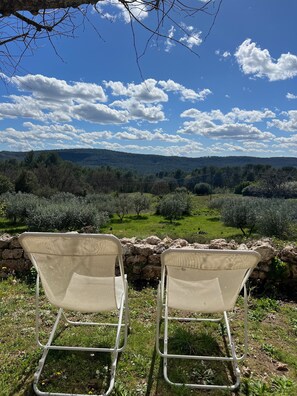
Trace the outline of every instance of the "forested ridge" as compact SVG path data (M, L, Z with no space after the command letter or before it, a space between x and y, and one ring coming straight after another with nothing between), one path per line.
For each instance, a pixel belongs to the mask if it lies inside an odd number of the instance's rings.
M56 150L52 152L57 154L60 158L85 167L107 166L135 171L141 173L149 174L164 171L171 171L179 169L188 172L205 166L226 167L230 167L243 166L251 164L256 165L269 165L273 167L278 168L289 166L297 167L297 157L274 157L268 158L241 156L230 156L222 157L216 156L192 158L188 157L167 156L144 154L135 154L102 149L67 149L63 150ZM20 162L29 154L26 152L14 152L2 151L0 154L0 160L3 161L10 159L15 159ZM35 151L36 156L49 153L49 151Z
M122 166L115 167L110 165L94 166L82 166L78 163L63 159L57 151L50 152L46 151L40 152L26 152L23 157L4 159L0 160L0 194L9 191L32 193L41 196L50 196L58 192L68 192L78 195L85 195L89 193L132 192L146 192L158 195L163 195L173 191L178 187L183 187L192 192L196 192L199 184L206 183L212 192L223 189L248 195L271 197L294 197L297 193L297 167L291 166L275 167L269 164L251 163L233 166L227 166L224 159L220 158L218 165L206 165L186 170L177 167L171 157L161 157L171 159L171 165L165 170L161 169L148 173L149 167L145 173L132 169L126 169ZM76 151L74 150L66 150L67 155ZM237 157L238 163L245 157ZM122 165L126 163L123 159Z

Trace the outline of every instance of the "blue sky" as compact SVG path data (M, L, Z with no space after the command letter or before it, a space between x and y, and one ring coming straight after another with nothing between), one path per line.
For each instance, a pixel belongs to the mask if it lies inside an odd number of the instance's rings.
M53 47L48 40L40 41L34 53L26 52L16 73L3 67L0 85L0 150L19 151L71 148L101 148L134 153L172 155L193 157L208 156L246 155L263 157L280 156L297 156L297 2L290 0L223 0L213 27L208 35L213 19L212 15L220 1L209 2L207 11L186 18L179 14L172 14L173 19L179 22L180 29L170 20L165 21L161 33L175 39L155 38L148 41L150 33L134 24L135 46L128 17L118 5L106 1L98 3L100 15L88 8L88 21L75 31L75 38L53 37ZM147 14L142 6L142 12L137 16L147 25L154 26L155 18ZM204 5L205 1L190 1L189 4ZM139 55L144 52L137 65L135 47Z

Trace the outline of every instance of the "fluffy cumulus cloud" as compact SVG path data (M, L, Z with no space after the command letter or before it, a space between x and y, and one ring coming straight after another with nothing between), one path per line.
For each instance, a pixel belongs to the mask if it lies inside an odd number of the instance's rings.
M283 150L281 151L285 150L287 153L291 153L295 156L296 155L297 145L297 135L294 135L290 137L279 137L275 139L275 143L273 146L274 149Z
M129 5L129 10L124 5L119 2L115 0L103 0L96 3L96 9L101 17L109 20L114 21L118 19L122 19L126 23L130 23L132 16L141 21L145 19L148 15L147 6L145 2L141 0L132 1Z
M116 133L113 137L123 140L131 140L154 141L161 141L173 143L190 143L189 139L184 138L178 135L172 135L164 133L162 130L156 130L152 132L147 130L142 130L132 127L128 127L125 131Z
M102 104L96 104L88 103L82 104L76 106L72 109L73 117L79 120L83 120L96 123L105 124L120 124L128 122L128 116L127 112L119 111Z
M133 98L138 101L150 103L159 102L168 102L168 95L164 91L157 87L157 81L153 79L148 79L139 84L130 83L125 85L121 82L105 81L104 83L105 87L111 88L113 96L125 96Z
M180 94L181 100L186 101L184 100L196 101L196 100L200 101L204 101L208 95L212 93L210 89L205 89L198 91L198 92L191 89L189 89L180 84L173 81L173 80L170 79L166 81L159 81L159 84L165 91L170 92L178 93Z
M281 113L284 118L281 119L277 118L274 119L270 122L268 124L269 127L275 127L283 131L288 132L297 132L297 110L289 110L291 111Z
M235 53L236 59L244 74L250 75L261 78L267 77L271 81L284 80L295 77L297 74L297 56L290 53L281 54L277 60L274 60L267 49L262 49L250 39L246 39L237 49Z
M266 109L263 112L242 110L234 107L231 112L224 114L219 110L213 110L210 112L202 112L196 109L190 109L182 113L180 117L187 118L192 118L193 120L184 122L182 128L177 132L183 134L190 134L199 135L213 139L246 140L266 140L268 141L274 138L273 134L269 132L263 132L252 124L252 122L259 122L266 118L271 118L275 114Z
M6 77L7 84L12 84L13 94L9 94L0 101L0 118L6 126L0 130L2 149L27 151L32 149L36 150L77 147L87 147L161 154L190 156L211 155L222 152L226 153L268 153L274 143L281 147L295 147L295 139L287 137L277 141L270 128L293 133L297 131L297 110L291 110L286 112L272 111L268 108L247 110L236 106L226 113L217 108L206 112L193 105L189 107L186 102L201 104L213 93L208 88L198 89L191 89L171 79L163 80L147 79L138 84L134 82L126 83L119 81L104 81L100 84L65 81L40 75ZM179 114L183 122L178 128Z
M134 99L129 99L125 100L114 101L112 104L113 107L118 107L127 110L127 115L129 116L129 120L140 120L150 122L157 122L165 120L165 116L161 105L144 105L143 103L139 102Z
M66 81L57 79L52 77L48 77L41 75L31 75L29 74L24 76L16 76L11 78L11 83L18 87L19 91L31 92L33 96L42 100L62 101L89 101L93 102L98 101L105 102L107 99L102 87L93 83L75 82L69 85Z

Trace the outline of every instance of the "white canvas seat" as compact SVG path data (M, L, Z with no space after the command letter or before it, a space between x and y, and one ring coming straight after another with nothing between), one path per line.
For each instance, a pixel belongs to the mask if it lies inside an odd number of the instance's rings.
M161 254L161 279L159 284L158 295L157 329L156 338L157 351L163 358L163 372L165 380L170 384L192 388L211 389L236 389L240 382L240 372L238 366L238 361L244 358L247 352L247 299L246 282L251 272L260 260L260 255L255 251L196 249L186 249L168 249ZM226 356L201 356L168 353L170 340L169 333L169 325L172 321L189 322L204 321L221 322L222 315L225 323L228 340L229 351ZM173 382L168 377L168 361L170 359L188 359L204 361L230 361L233 367L235 382L231 384L212 384ZM245 334L244 339L244 352L242 356L237 356L231 334L227 311L232 311L242 288L244 289L244 322ZM191 313L200 314L210 314L221 313L221 318L201 318L196 315L191 317ZM186 317L169 316L171 309L189 313ZM160 329L162 320L164 319L163 352L160 348Z
M94 234L62 233L39 233L25 232L19 238L20 243L29 257L37 272L36 303L36 326L37 342L44 350L38 369L34 377L34 391L39 395L70 395L74 393L57 393L43 392L38 389L38 384L49 350L53 349L98 352L110 352L112 356L109 386L104 395L110 394L114 385L118 353L124 350L127 340L129 322L128 301L128 289L127 282L124 272L122 258L122 249L120 241L114 235ZM116 327L116 334L114 344L112 348L73 346L59 346L53 345L54 336L62 315L68 324L77 325L92 325ZM39 280L40 279L46 296L50 303L59 309L55 324L48 341L45 345L39 341ZM83 313L98 313L106 311L116 311L118 316L118 323L97 323L72 321L67 318L67 310ZM119 276L114 275L117 267L119 268ZM119 345L123 337L123 346Z

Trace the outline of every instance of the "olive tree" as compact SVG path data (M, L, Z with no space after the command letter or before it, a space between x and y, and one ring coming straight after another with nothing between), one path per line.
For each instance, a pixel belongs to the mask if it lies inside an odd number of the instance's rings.
M141 193L136 193L133 197L133 203L134 209L138 217L140 216L140 212L144 210L148 210L150 207L150 201L149 197Z
M168 194L162 198L157 206L157 213L163 216L171 222L180 218L184 215L190 215L190 209L189 198L187 194L181 193L175 193L173 194Z

